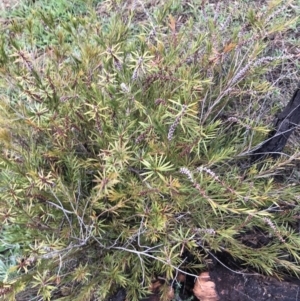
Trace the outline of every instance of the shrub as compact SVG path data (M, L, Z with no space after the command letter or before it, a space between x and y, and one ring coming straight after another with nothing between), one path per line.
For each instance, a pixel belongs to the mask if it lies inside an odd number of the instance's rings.
M189 1L169 1L151 6L149 1L136 1L126 4L121 1L90 2L90 6L81 1L82 10L67 9L59 14L41 1L13 12L1 33L1 135L1 239L16 256L2 282L0 292L5 300L104 300L119 287L125 287L128 300L137 300L147 293L150 282L156 274L169 280L179 271L196 276L197 270L205 270L207 255L217 258L216 252L224 252L246 265L266 274L282 276L285 272L299 275L299 254L300 240L297 231L299 204L299 188L295 175L278 182L274 176L292 169L300 154L289 148L290 155L276 161L266 160L261 167L250 166L248 158L253 148L263 140L268 130L268 119L282 104L278 103L280 89L271 80L283 63L291 69L280 72L277 80L289 85L291 80L287 75L295 67L297 55L284 48L273 51L274 40L283 35L287 40L299 24L293 1L286 3L275 1L257 6L243 1L224 3Z

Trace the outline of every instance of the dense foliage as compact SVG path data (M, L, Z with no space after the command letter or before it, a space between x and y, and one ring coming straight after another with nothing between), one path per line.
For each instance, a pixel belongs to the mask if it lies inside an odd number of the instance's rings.
M0 146L0 209L1 231L0 264L1 296L6 300L104 300L119 287L126 288L128 300L136 300L147 293L150 282L157 274L170 281L178 271L196 275L206 268L208 258L217 257L217 252L224 252L251 269L267 274L280 276L284 273L300 274L299 261L300 238L297 229L300 208L298 174L292 170L300 156L293 144L278 161L267 160L259 164L250 165L251 152L266 136L274 112L284 105L281 88L297 81L297 55L284 46L274 46L279 37L289 40L299 28L299 12L293 1L252 2L168 1L151 5L151 1L92 1L56 1L35 1L30 5L21 5L8 15L1 29L0 62Z

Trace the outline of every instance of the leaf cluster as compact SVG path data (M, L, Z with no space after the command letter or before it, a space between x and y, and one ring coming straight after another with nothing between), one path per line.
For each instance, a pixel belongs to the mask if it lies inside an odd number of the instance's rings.
M125 4L121 1L105 1L94 3L58 1L58 5L36 1L33 5L15 12L1 34L0 57L0 191L1 242L5 242L0 254L15 254L13 259L5 263L5 274L0 270L0 294L5 300L28 299L38 296L45 300L104 300L118 287L126 288L128 300L137 300L148 292L149 285L157 274L169 280L179 271L196 275L198 268L205 269L207 256L223 251L248 267L269 275L289 273L299 275L299 254L300 240L297 231L299 204L299 189L294 178L277 181L275 176L294 166L300 155L296 153L290 158L264 162L262 167L248 165L250 150L260 142L269 130L264 121L277 104L262 99L277 90L269 76L276 66L297 57L292 54L270 52L272 37L294 30L299 22L291 4L275 0L265 5L262 11L243 1L228 4L204 2L202 8L196 0L182 5L180 0L149 6L140 1ZM184 257L187 252L194 256L190 262Z

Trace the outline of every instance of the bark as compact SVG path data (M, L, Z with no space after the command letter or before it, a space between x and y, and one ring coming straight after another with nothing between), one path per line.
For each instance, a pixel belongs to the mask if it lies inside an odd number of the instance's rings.
M275 120L274 125L274 129L269 133L268 138L260 147L253 152L252 162L255 162L265 158L265 157L269 156L275 159L279 157L290 136L300 122L300 87L295 92L293 96L288 104Z

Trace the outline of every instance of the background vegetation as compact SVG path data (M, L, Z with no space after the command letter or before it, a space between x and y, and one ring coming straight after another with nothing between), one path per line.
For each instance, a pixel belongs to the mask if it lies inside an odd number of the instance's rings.
M251 150L261 143L270 129L275 112L285 106L299 83L299 7L295 1L117 1L35 1L20 3L12 10L2 11L0 50L0 165L0 217L1 221L0 274L2 300L103 300L120 287L125 287L128 300L137 300L149 292L149 284L158 275L167 280L162 289L162 299L166 299L170 282L179 271L194 276L207 269L209 259L218 259L220 253L228 255L248 269L280 277L287 273L299 276L299 212L300 206L297 163L299 158L298 142L295 135L278 161L266 160L258 166L250 164Z

